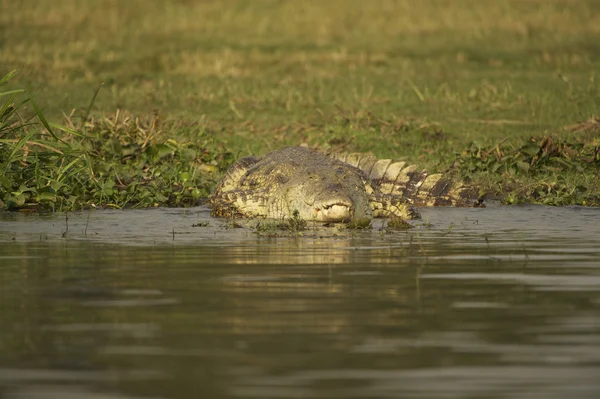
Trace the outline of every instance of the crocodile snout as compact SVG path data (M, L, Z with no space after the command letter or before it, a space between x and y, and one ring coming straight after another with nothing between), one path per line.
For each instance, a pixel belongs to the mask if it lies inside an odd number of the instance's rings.
M370 222L372 216L370 207L368 203L368 198L360 192L356 192L342 187L329 187L318 195L313 205L314 209L314 219L318 221L333 223L354 223L360 220L360 222L366 221Z
M318 220L326 222L340 222L345 223L350 222L353 218L354 212L354 208L353 204L346 202L341 202L337 201L329 204L324 204L317 208L315 208L315 212Z

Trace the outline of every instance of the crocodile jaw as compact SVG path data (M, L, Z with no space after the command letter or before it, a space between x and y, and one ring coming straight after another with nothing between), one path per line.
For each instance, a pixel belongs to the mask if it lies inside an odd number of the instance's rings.
M315 202L313 206L313 220L329 223L350 223L359 226L365 226L371 223L372 213L367 199L360 196L353 198L337 195L332 198Z
M345 223L349 222L353 219L354 211L352 204L339 202L326 205L322 205L314 208L314 220L325 222L338 222Z

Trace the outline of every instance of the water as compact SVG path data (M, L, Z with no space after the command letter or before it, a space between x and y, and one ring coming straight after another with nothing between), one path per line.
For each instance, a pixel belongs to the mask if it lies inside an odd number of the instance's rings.
M128 211L100 211L47 216L5 213L0 215L0 398L541 398L600 398L600 209L581 208L505 207L493 204L486 209L424 208L424 219L409 231L381 231L379 222L370 232L311 228L302 236L276 237L255 234L251 228L231 228L225 220L210 219L207 208Z

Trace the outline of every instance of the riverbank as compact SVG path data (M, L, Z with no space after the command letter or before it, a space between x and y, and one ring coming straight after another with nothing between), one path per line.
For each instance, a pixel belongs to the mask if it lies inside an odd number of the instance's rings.
M240 156L265 153L290 144L353 152L370 152L380 158L404 159L434 172L442 171L477 185L481 190L508 203L531 202L550 204L600 205L600 137L599 107L600 33L594 1L496 1L484 3L466 0L448 3L430 0L413 4L407 1L257 2L179 2L135 1L107 6L100 1L42 0L22 11L12 2L1 17L5 40L0 50L2 77L14 68L18 72L1 86L0 162L4 173L0 180L0 199L4 208L69 210L90 207L143 207L159 205L191 205L208 194L224 169Z

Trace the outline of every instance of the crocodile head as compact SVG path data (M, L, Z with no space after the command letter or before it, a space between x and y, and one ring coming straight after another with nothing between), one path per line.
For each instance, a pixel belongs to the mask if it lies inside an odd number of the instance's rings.
M373 216L370 197L376 189L363 171L353 166L301 147L288 147L270 154L261 159L251 157L242 159L232 166L217 187L211 198L214 214L221 215L233 212L246 217L258 216L276 219L281 218L291 218L297 215L305 220L329 223L347 223L358 226L368 226Z
M372 218L372 212L369 202L369 196L365 189L364 182L359 179L328 175L318 174L320 175L308 175L303 179L288 182L286 189L286 201L288 213L298 212L300 217L306 220L311 220L329 223L349 223L360 226L368 225Z

